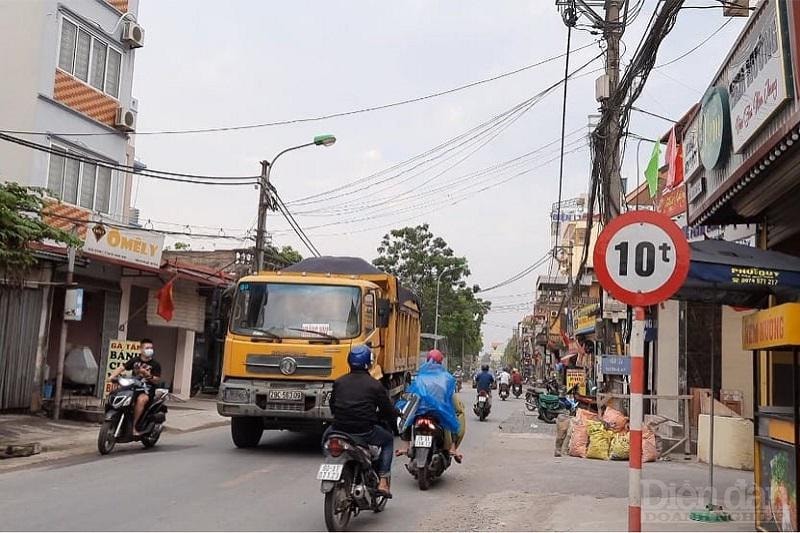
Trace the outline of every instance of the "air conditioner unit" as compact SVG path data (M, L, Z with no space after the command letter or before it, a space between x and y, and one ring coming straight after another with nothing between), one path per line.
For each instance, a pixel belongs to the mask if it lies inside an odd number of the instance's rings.
M117 112L114 125L116 129L127 132L131 132L135 131L136 121L136 113L130 109L120 106L117 110Z
M139 48L144 46L144 29L139 25L134 22L128 21L123 24L121 41L131 48Z

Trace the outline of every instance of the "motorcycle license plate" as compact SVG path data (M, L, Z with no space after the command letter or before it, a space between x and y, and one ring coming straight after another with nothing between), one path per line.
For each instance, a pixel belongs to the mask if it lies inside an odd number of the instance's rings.
M338 481L341 477L344 465L342 464L329 464L325 463L320 466L317 476L317 480L324 481Z
M478 400L479 403L485 403L487 400L487 398L485 397L479 397Z
M286 390L272 390L268 392L268 400L293 401L302 401L304 397L302 391Z
M432 445L432 441L433 437L429 435L415 435L415 441L414 446L417 447L430 448Z

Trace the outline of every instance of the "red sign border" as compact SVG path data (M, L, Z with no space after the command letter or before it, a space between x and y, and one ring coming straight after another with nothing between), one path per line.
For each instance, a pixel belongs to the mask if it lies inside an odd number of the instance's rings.
M597 278L603 288L609 292L614 298L632 306L646 306L653 305L668 299L678 291L688 275L691 256L690 248L683 232L669 217L657 212L640 210L627 212L611 220L599 235L593 252L594 267ZM652 291L643 293L629 291L615 282L608 271L605 260L607 248L614 235L627 226L639 223L646 223L654 225L663 230L670 237L675 247L677 265L669 279L660 287Z

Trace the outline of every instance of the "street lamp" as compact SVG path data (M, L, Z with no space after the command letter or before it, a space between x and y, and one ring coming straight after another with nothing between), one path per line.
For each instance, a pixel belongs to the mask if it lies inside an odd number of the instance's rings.
M260 193L258 213L258 221L256 239L256 272L262 271L264 260L264 253L266 216L268 208L268 194L270 175L271 170L278 158L287 152L311 146L332 146L336 141L335 135L319 135L314 138L312 142L291 147L283 150L274 157L271 162L267 161L261 161L262 169L260 183Z
M440 284L441 278L444 273L456 267L452 266L441 271L437 277L436 293L435 314L434 341L434 349L438 349L438 333L439 311Z

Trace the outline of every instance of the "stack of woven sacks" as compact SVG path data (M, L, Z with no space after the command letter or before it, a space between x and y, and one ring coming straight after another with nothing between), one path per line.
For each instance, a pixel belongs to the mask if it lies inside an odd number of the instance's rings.
M558 424L558 430L559 436L556 447L556 455L566 454L576 457L609 460L628 460L630 453L630 441L629 420L623 413L609 406L604 412L601 419L596 413L579 408L575 417L559 417ZM644 428L643 433L643 462L655 461L658 456L655 435L650 428Z

